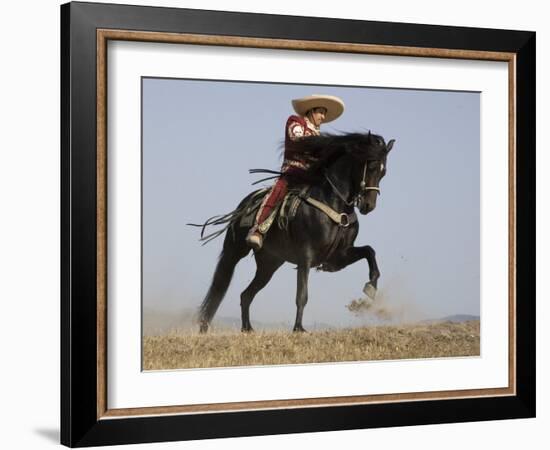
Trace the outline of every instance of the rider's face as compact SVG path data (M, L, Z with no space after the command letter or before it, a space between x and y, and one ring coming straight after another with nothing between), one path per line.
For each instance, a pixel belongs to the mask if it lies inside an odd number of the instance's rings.
M315 108L310 111L309 115L310 119L315 126L318 127L324 122L326 115L327 110L325 108L319 107L320 108Z

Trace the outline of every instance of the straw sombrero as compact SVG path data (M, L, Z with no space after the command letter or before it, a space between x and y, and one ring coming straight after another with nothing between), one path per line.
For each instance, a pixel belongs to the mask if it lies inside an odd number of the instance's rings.
M312 95L301 98L292 100L292 105L296 113L302 116L304 116L310 109L320 107L326 108L327 111L324 123L330 122L338 118L344 112L344 104L342 100L336 96L324 95Z

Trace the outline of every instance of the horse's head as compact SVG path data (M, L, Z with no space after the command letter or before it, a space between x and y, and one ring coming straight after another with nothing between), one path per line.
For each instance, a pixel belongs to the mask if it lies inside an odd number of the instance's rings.
M363 135L348 147L348 152L357 163L352 172L352 188L354 192L356 200L356 204L361 214L367 214L373 210L376 206L377 197L380 193L380 181L386 173L387 167L386 163L388 154L392 148L395 140L393 139L386 143L383 137L370 133Z
M308 174L310 183L318 182L319 178L327 180L333 192L350 206L354 204L358 207L361 214L367 214L375 208L377 196L380 191L379 184L386 171L387 156L396 141L392 139L387 144L382 136L369 133L345 133L340 135L324 134L301 140L296 145L297 150L303 154L313 156L316 161L310 168Z

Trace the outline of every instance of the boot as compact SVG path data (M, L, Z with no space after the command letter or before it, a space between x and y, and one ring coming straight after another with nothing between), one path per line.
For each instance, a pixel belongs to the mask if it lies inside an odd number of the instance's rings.
M253 250L257 251L261 249L263 244L263 237L261 233L257 230L257 226L253 226L250 230L246 238L246 242Z

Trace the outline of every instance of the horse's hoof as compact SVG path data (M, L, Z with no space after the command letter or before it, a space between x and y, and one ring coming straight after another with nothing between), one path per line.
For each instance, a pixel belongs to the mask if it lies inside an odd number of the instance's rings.
M247 328L241 328L241 332L244 333L253 333L254 331L254 330L251 326Z
M374 300L376 295L377 290L376 287L373 286L371 282L367 282L364 287L363 290L364 294L369 298L372 300Z
M298 333L307 333L307 331L301 326L295 326L293 330L293 332Z

